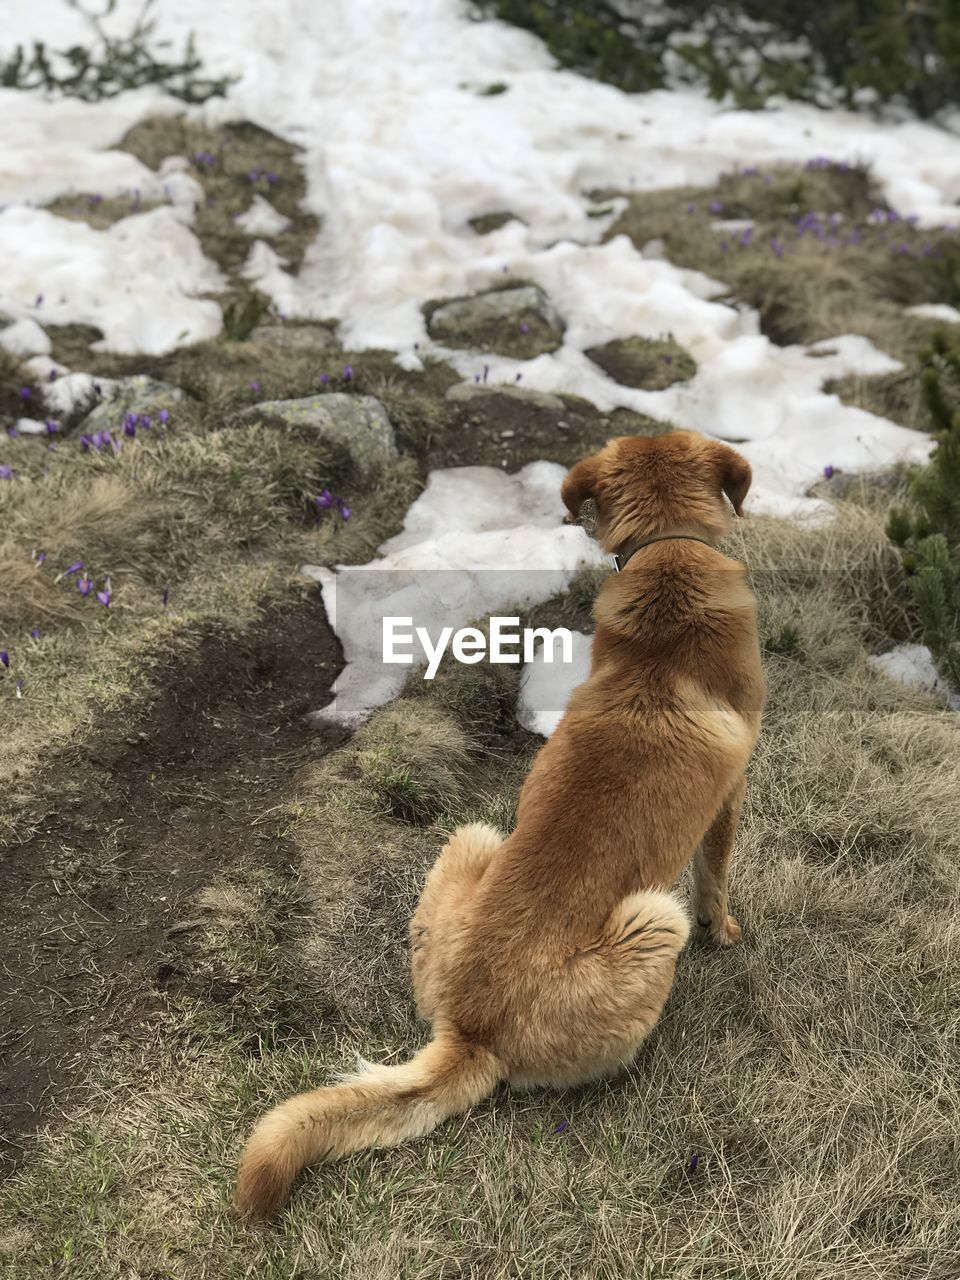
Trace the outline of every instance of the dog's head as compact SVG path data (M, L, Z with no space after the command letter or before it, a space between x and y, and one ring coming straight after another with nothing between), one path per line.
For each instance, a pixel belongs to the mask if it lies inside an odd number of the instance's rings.
M673 531L700 532L719 538L729 530L732 518L724 494L739 517L751 482L751 465L727 444L686 430L653 437L620 436L610 441L602 450L576 464L564 479L561 494L568 511L566 523L576 522L585 501L592 498L597 512L596 535L606 551L615 551L632 539Z

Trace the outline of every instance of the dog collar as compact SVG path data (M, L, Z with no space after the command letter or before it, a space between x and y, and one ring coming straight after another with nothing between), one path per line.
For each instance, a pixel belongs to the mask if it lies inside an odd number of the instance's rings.
M664 534L649 537L638 542L627 550L613 554L614 567L617 573L621 572L632 558L642 549L657 542L679 540L695 541L714 549L714 545L705 538L697 535L687 534Z

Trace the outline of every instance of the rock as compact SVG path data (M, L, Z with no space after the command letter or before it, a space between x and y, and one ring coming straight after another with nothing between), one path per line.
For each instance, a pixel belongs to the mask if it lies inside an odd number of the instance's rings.
M807 495L839 501L858 496L871 489L894 491L903 483L903 469L897 466L874 470L846 472L842 470L837 470L817 481L808 491Z
M503 396L528 403L542 409L553 411L562 411L565 403L556 395L529 388L523 388L513 384L496 384L459 383L449 387L444 397L451 401L469 401L494 395Z
M505 354L524 360L555 350L561 345L564 327L563 322L542 291L536 285L519 285L449 301L436 306L428 312L428 330L433 338L448 345Z
M497 211L469 219L469 225L479 235L485 235L498 230L512 221L522 222L524 221L509 211Z
M270 324L259 326L252 335L252 341L287 350L317 350L336 345L335 336L329 328L321 325L303 325Z
M613 341L588 350L584 353L615 381L622 385L649 390L662 390L676 382L688 380L696 373L696 364L686 351L671 339L653 340L637 337Z
M48 335L35 320L27 318L11 324L0 332L0 346L12 354L21 357L41 355L49 355L52 350L52 344Z
M154 419L162 409L169 409L186 398L184 392L175 386L152 378L146 375L136 375L111 382L100 383L103 393L103 400L84 419L79 428L84 433L108 430L121 430L128 414L147 415Z
M374 397L332 392L298 399L260 402L238 415L240 421L268 418L280 421L292 427L307 428L316 432L319 438L348 453L362 478L370 478L377 470L395 460L398 454L393 427L382 403Z

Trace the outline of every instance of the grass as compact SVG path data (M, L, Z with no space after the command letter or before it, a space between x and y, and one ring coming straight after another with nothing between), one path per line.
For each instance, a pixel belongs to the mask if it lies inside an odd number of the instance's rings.
M181 1000L151 1040L93 1065L84 1103L43 1137L27 1167L3 1192L6 1273L14 1280L55 1267L68 1276L276 1277L623 1277L809 1280L831 1273L858 1278L953 1276L959 1260L956 1194L960 1100L955 989L960 960L960 724L929 697L891 684L870 669L866 655L910 629L913 608L897 556L884 537L885 499L873 494L818 531L760 518L741 525L730 547L750 563L758 594L770 697L734 868L734 898L746 942L731 952L688 950L661 1026L624 1079L569 1093L499 1094L427 1139L391 1152L363 1153L308 1175L276 1229L253 1231L232 1220L227 1206L238 1143L253 1117L268 1103L350 1064L355 1053L381 1060L406 1057L423 1039L411 1008L404 931L426 868L449 824L476 816L507 822L532 741L502 723L503 689L480 668L460 668L453 683L420 686L373 718L356 739L303 772L286 819L302 860L300 884L276 886L262 870L245 869L201 897L210 960L258 993L241 1018L203 1001ZM473 718L487 725L485 752L469 744Z
M409 459L386 471L372 493L362 493L349 466L307 433L261 425L230 426L229 406L255 401L247 382L248 363L229 358L237 344L207 343L174 361L174 375L189 366L196 376L184 380L198 399L171 403L169 423L125 440L122 452L82 450L76 426L66 425L52 453L46 435L7 440L4 451L15 476L0 482L0 647L10 652L10 668L0 681L0 774L17 782L15 793L0 798L0 830L8 836L28 815L40 759L89 729L98 717L130 714L148 696L150 655L172 651L211 624L242 630L256 620L263 605L283 594L301 562L364 559L398 524L417 487L416 468ZM348 495L355 510L349 525L330 517L318 523L312 497L326 487ZM291 371L307 364L302 352L299 360L271 361L269 390L289 395ZM77 589L78 573L64 576L64 570L81 560L95 587L85 598ZM107 609L95 600L108 581L113 596ZM13 368L8 385L16 384L23 374Z

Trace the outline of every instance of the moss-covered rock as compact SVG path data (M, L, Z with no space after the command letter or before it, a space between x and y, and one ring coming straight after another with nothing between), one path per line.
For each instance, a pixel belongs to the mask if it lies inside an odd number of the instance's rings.
M277 420L300 431L314 432L318 439L338 450L346 452L361 478L368 479L382 467L397 460L398 453L392 424L383 404L374 397L333 392L294 400L264 401L240 413L240 420Z
M428 327L432 338L451 346L504 354L520 359L528 359L557 349L562 344L564 324L542 290L531 284L522 284L443 302L427 305Z
M104 387L103 400L80 422L80 429L85 433L121 430L129 415L146 416L155 419L157 414L185 399L184 392L178 387L145 375L133 375Z
M613 341L584 352L612 378L622 385L650 390L661 390L676 382L688 380L696 374L696 364L686 351L671 339L651 340L637 337Z

